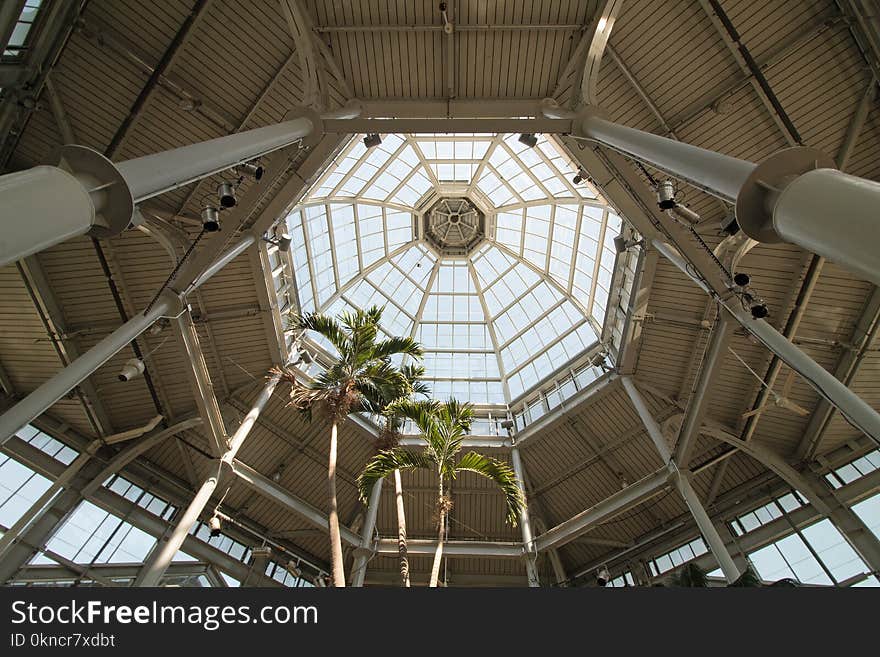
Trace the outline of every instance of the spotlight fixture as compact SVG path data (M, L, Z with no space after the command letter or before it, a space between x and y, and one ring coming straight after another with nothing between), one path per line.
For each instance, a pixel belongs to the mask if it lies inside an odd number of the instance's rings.
M381 144L382 142L380 135L377 133L371 133L366 135L363 139L364 145L368 148L372 148Z
M519 135L518 141L524 145L530 148L534 148L537 144L537 136L533 133L523 133Z
M508 431L510 431L514 426L514 421L510 419L507 419L500 422L500 427Z
M128 381L138 377L145 371L145 365L143 361L137 358L133 358L126 361L119 373L118 376L119 381Z
M215 232L220 230L219 210L213 206L207 206L201 211L201 216L203 224L203 229L207 232Z
M292 239L287 233L283 233L274 239L265 236L261 239L266 242L275 245L282 252L289 252Z
M739 230L739 226L734 214L731 213L726 215L722 218L720 227L722 232L727 235L735 235Z
M763 303L757 303L751 306L750 311L754 319L762 319L768 316L769 312L768 307Z
M274 472L271 477L274 482L278 483L282 476L285 468L285 464L281 462Z
M658 204L661 209L666 210L672 209L676 206L674 186L671 180L667 179L660 183L657 188Z
M623 235L618 235L613 238L614 247L617 253L622 253L631 247L638 246L644 243L644 239L636 240L626 240Z
M596 573L596 579L597 585L601 587L605 587L611 580L611 576L610 572L604 564Z
M223 182L218 185L217 192L219 202L222 208L230 208L236 205L237 201L233 184L228 182Z
M162 331L170 325L170 321L166 318L159 318L150 328L148 332L151 336L155 336L159 335Z
M589 177L587 173L583 168L579 168L576 174L572 180L573 184L578 185Z
M221 521L218 515L216 513L209 519L210 536L215 537L219 536L221 531Z
M743 272L738 272L733 275L733 280L736 285L740 287L744 287L748 286L750 282L750 278L748 274Z
M253 163L246 163L236 166L236 171L242 174L251 176L255 181L260 181L264 173L264 168L257 162Z

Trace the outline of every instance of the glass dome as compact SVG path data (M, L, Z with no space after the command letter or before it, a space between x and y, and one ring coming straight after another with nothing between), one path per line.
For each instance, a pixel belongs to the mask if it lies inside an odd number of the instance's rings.
M615 259L613 239L621 230L621 219L588 181L572 182L577 169L555 139L542 137L534 149L522 144L515 135L384 135L379 146L365 147L362 134L354 137L286 219L298 302L302 311L335 314L349 307L385 306L382 329L389 335L411 335L424 345L426 376L438 398L454 395L478 404L508 404L565 367L597 342L604 319Z

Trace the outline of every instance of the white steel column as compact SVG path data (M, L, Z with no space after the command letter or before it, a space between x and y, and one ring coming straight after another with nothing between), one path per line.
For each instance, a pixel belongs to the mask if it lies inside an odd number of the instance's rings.
M880 183L848 175L834 169L834 160L820 152L806 147L796 147L779 151L757 164L617 124L601 118L595 109L589 108L575 120L575 128L585 137L664 171L724 200L735 203L737 223L748 236L760 242L790 242L831 260L880 286L880 260L876 255L880 247L878 211L880 204ZM553 111L549 103L545 114Z
M367 562L374 552L373 547L373 536L375 529L378 511L381 499L383 480L379 479L375 483L372 489L366 514L361 532L361 544L355 551L354 560L350 577L352 587L363 587L366 572Z
M136 585L144 587L157 586L172 560L208 503L221 478L228 478L231 474L232 464L243 442L250 432L262 410L268 402L280 379L277 375L269 379L237 430L230 440L228 449L219 461L216 474L207 478L176 525L168 540L155 548L144 568L144 575Z
M4 227L0 234L0 266L37 252L72 237L88 233L95 237L108 237L123 231L132 221L134 204L290 145L322 130L322 119L311 110L300 110L301 116L292 120L114 164L95 150L80 145L67 145L61 148L59 166L40 166L0 177L0 205Z
M511 458L514 470L523 498L524 503L520 511L519 521L521 530L524 554L524 561L529 587L540 587L540 581L536 567L535 560L537 556L537 550L534 543L526 496L524 470L518 447L513 446L511 450Z
M149 310L136 315L16 404L0 417L0 446L10 439L15 432L41 414L128 344L161 317L177 310L181 302L172 291L166 291ZM255 242L254 234L245 234L239 242L219 257L189 286L190 290L204 283L211 276Z
M672 453L664 437L660 426L650 412L644 399L635 386L631 377L621 377L622 383L647 431L663 461L670 471L670 479L685 501L700 531L729 583L736 581L740 574L724 543L703 507L686 474L681 472L672 457Z

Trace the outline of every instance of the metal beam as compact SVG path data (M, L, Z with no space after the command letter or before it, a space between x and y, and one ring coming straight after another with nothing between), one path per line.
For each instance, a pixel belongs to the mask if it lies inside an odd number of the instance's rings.
M372 489L361 533L361 545L356 549L350 577L352 587L363 587L368 561L373 554L373 542L377 516L382 494L383 479L378 479Z
M481 557L510 558L521 559L524 553L522 544L517 542L499 542L456 540L444 541L443 548L444 557ZM435 540L419 539L407 539L407 549L409 556L433 556L437 544ZM379 538L377 545L377 553L383 555L398 555L398 550L397 538Z
M623 4L623 0L605 0L603 4L598 8L587 30L589 37L589 43L586 50L586 58L583 73L580 81L577 105L598 103L596 89L598 82L600 64L610 37L614 24Z
M360 118L356 119L328 119L323 122L324 131L329 134L388 133L447 133L451 134L468 133L525 133L568 134L572 132L572 121L564 119L532 118L497 118L493 119L479 118Z
M729 51L744 74L749 76L748 80L773 120L780 129L789 146L794 146L802 144L801 136L779 101L759 66L747 48L742 42L740 36L727 15L717 0L698 0L701 6Z
M227 448L227 437L225 425L201 347L197 329L188 309L177 318L178 334L189 361L187 372L190 379L197 406L205 428L210 447L215 456L223 454Z
M695 381L675 447L674 460L682 468L687 468L689 463L699 430L706 416L711 400L711 392L717 384L732 336L735 322L726 311L719 309L719 315L710 337L700 371Z
M234 461L233 466L233 473L248 487L280 505L294 512L315 526L324 530L328 529L328 520L327 516L309 503L294 495L276 483L240 461ZM361 537L346 527L340 526L342 540L353 546L361 546ZM397 548L395 539L394 551L396 555Z
M541 551L560 546L580 536L596 524L646 500L668 487L669 472L667 468L663 467L652 474L618 492L568 520L552 528L535 539L536 550Z
M520 452L518 447L514 446L511 450L511 458L518 485L522 494L523 501L519 521L524 551L524 562L529 587L540 587L540 581L536 566L537 551L534 547L533 535L525 483L525 471Z
M852 350L845 350L841 355L833 371L834 377L849 387L854 379L862 362L880 330L880 287L874 286L868 299L854 327L848 342L856 347ZM805 461L811 459L821 444L822 437L835 411L835 407L826 398L821 398L814 409L800 442L796 448L795 455L798 460Z

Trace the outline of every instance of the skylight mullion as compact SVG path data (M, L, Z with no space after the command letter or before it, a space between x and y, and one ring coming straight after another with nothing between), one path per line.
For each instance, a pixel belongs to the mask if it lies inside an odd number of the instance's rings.
M515 375L530 364L534 363L535 361L546 353L552 348L584 325L590 325L586 318L583 320L574 324L568 329L558 335L550 342L540 350L531 355L528 359L524 361L511 370L510 375L511 377ZM556 371L568 365L579 356L575 355L565 363L554 371Z
M407 146L408 144L407 140L403 139L401 144L388 158L382 165L378 167L376 173L367 181L363 185L357 195L358 198L366 191L375 184L375 183L387 170L391 163L396 160ZM369 154L370 150L366 152Z
M554 172L558 172L558 177L562 180L566 187L572 194L576 198L583 198L577 191L574 186L564 174L564 172L559 171L556 166L541 148L533 149L545 164ZM558 144L554 144L554 147L558 150L560 150Z
M384 252L387 258L389 250L388 237L388 233L387 212L384 206L381 209L382 222L383 230L383 234Z
M413 208L398 203L358 197L332 196L322 197L319 203L304 204L298 207L309 207L325 203L333 203L349 205L354 204L369 205L379 207L383 207L405 213L413 213Z
M334 159L332 163L311 188L317 190L322 188L326 180L335 173L340 165L357 146L357 139L352 139L346 148ZM344 184L349 174L360 165L360 159L344 177L331 191L331 195L337 191L340 186Z
M335 287L338 289L340 285L339 269L337 259L334 231L331 225L331 208L329 203L324 204L326 218L327 230L330 246L331 259L332 263Z
M520 203L526 203L525 199L517 192L509 182L490 162L486 161L485 166L488 170L494 174L498 179ZM499 144L499 148L503 146L503 144Z
M542 277L532 285L524 290L521 295L513 299L509 304L505 306L494 315L493 319L505 314L525 298L530 293L537 289L544 280Z
M575 233L571 259L569 280L567 286L567 292L570 297L573 291L573 286L578 255L578 251L584 211L583 205L578 205L578 214L575 227Z
M507 402L511 402L511 396L508 381L503 362L495 329L486 305L485 296L481 287L472 261L468 259L468 268L486 321L486 327L493 345L504 394Z
M598 282L599 269L601 265L602 250L604 245L604 238L607 227L608 219L608 210L607 207L603 210L602 221L597 242L597 249L594 262L593 275L587 309L588 310L587 317L590 317L597 284Z
M504 252L511 257L515 258L520 262L530 269L545 281L558 292L564 296L568 296L565 291L552 276L545 276L540 270L527 260L516 255L507 247L500 243L495 243L496 248ZM589 314L584 306L575 296L570 297L572 302L576 307L585 317L589 317Z
M507 348L515 341L524 335L541 321L548 317L551 313L564 304L568 299L563 297L550 307L538 317L533 319L531 323L523 328L500 346L502 350ZM538 286L541 281L539 281Z
M358 203L352 203L354 224L358 265L358 271L362 273L364 269L360 228L360 223L358 213Z
M341 287L320 307L320 311L323 312L330 307L359 282L366 279L366 276L384 264L412 247L412 242L399 246L387 256L379 259L365 269L362 268L359 273Z
M422 167L426 170L427 175L432 183L432 186L436 189L440 186L440 182L429 165L427 160L416 139L414 139L412 135L406 135L406 142L411 144L417 157L421 163Z
M530 167L526 165L512 149L508 146L506 142L502 142L502 146L506 149L513 159L542 192L545 196L545 199L549 199L551 200L555 198L537 177L533 173ZM536 148L530 150L540 150Z
M545 273L549 276L550 268L551 255L553 248L553 243L555 220L557 206L555 203L550 205L551 209L547 240L547 249L544 268ZM525 221L524 223L524 229L525 227Z
M394 297L388 295L388 294L378 287L378 285L365 276L363 280L388 301L402 312L410 321L415 322L415 317L412 315L404 308L402 303L397 301ZM343 297L353 306L357 308L357 304L352 303L347 297Z
M300 214L302 228L305 238L304 245L306 252L308 262L307 263L310 275L310 285L314 300L314 307L317 309L320 303L317 289L316 278L316 273L314 269L314 260L312 252L310 235L306 225L308 220L304 211L301 209Z
M468 187L468 194L472 194L476 186L477 182L482 175L485 168L486 167L493 152L502 139L502 135L498 134L493 138L480 164L472 177L471 183Z
M432 271L427 280L422 297L416 315L410 335L411 338L415 338L418 326L422 325L424 310L431 292L432 287L439 271L440 265L440 260L438 257L433 266Z

